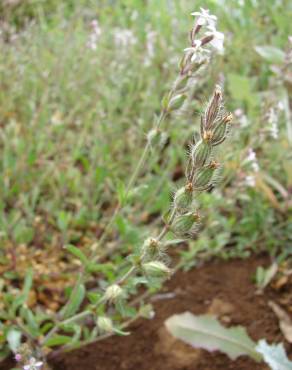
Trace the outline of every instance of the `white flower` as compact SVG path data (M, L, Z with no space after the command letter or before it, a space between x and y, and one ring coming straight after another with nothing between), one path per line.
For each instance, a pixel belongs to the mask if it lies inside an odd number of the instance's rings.
M247 176L246 175L245 182L246 186L251 187L255 187L256 183L255 181L255 177L251 175Z
M268 113L268 121L269 125L268 129L271 137L274 139L278 139L279 132L278 125L278 116L275 109L271 107Z
M218 52L219 53L223 54L224 50L224 34L221 32L217 31L215 27L210 25L208 27L209 31L207 33L206 31L206 36L213 36L213 38L210 42L210 46L211 44L215 50L216 49Z
M206 49L202 47L201 46L202 43L201 40L195 40L193 46L188 48L185 48L184 50L185 52L190 54L191 56L191 62L194 63L198 63L200 64L209 59L210 50Z
M252 169L254 172L258 172L259 170L259 166L257 160L256 153L252 150L254 149L249 148L248 152L248 156L247 156L246 160L250 165Z
M194 12L190 14L198 18L197 20L197 24L201 26L210 25L215 26L217 21L217 17L213 15L209 14L209 10L208 9L200 8L200 12Z
M41 368L43 364L43 362L39 361L38 361L33 357L31 358L30 359L28 364L23 366L23 369L26 370L37 370Z
M96 50L97 48L97 43L99 38L101 34L101 29L97 20L93 20L90 25L91 25L92 31L90 35L86 46L92 50Z
M256 153L252 150L254 149L249 148L248 151L247 161L252 162L256 160Z
M114 40L117 47L124 47L124 48L135 45L137 42L137 40L135 36L131 30L125 29L116 29L114 35Z

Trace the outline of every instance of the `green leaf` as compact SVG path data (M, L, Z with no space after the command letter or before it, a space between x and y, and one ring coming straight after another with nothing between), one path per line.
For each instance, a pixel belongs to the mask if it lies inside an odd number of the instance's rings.
M57 224L60 230L64 232L65 231L66 231L71 220L71 214L64 211L60 211L57 215Z
M7 334L7 340L9 347L14 353L17 352L18 348L20 345L21 341L21 337L22 335L20 331L14 328L10 328Z
M243 76L231 73L228 76L228 88L233 98L240 101L246 101L250 106L254 106L256 105L258 100L258 96L253 92L252 80L250 78Z
M256 271L256 281L257 287L261 290L263 290L270 282L274 277L278 270L278 266L276 262L274 262L271 266L266 269L265 269L261 266L258 267Z
M11 314L14 315L17 309L27 301L30 290L32 286L33 280L33 270L30 268L29 268L26 273L25 279L22 293L14 300L12 306L12 310Z
M33 337L37 337L39 334L39 327L37 323L36 319L33 313L28 307L24 306L22 306L20 311L22 316L27 324L29 332Z
M16 242L20 244L23 243L23 244L27 244L31 242L34 237L34 230L33 228L20 223L15 228L13 232L14 237Z
M224 328L217 319L209 315L204 315L196 316L189 312L186 312L182 314L172 316L165 321L165 324L170 333L176 337L195 347L205 349L209 351L219 350L228 355L231 359L235 359L241 355L247 355L258 361L262 357L256 352L255 348L256 344L249 338L245 329L239 326L230 328Z
M90 262L89 261L83 252L78 248L72 245L66 245L66 249L72 254L76 257L81 261L83 265L86 265Z
M264 59L268 62L273 63L279 64L284 62L285 57L285 53L282 50L272 46L267 45L265 46L256 46L255 49L258 54Z
M24 282L23 290L23 294L25 298L25 300L27 300L30 290L32 286L33 280L33 270L30 268L29 268L26 273L25 279Z
M101 299L102 295L101 293L89 292L87 294L87 298L89 299L90 303L94 304L94 305Z
M278 344L273 344L269 345L266 341L267 340L260 340L257 345L255 349L259 353L263 356L264 361L269 365L272 370L292 370L292 363L288 358L285 352L285 351L284 347L282 343Z
M86 293L85 286L81 284L75 289L73 289L70 295L69 300L69 304L64 307L61 312L61 313L65 319L70 317L75 314L78 310L85 296L85 291Z
M61 335L56 335L49 339L43 344L48 347L52 347L66 344L71 342L72 340L73 339L69 336Z

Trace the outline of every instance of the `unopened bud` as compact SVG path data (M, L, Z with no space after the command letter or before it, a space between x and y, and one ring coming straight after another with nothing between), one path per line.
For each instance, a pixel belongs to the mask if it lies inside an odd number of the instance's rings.
M182 105L186 98L186 95L182 94L179 94L171 98L168 106L168 110L171 111L179 109Z
M159 129L156 128L149 131L147 135L147 139L149 143L152 147L158 147L156 146L163 147L167 141L168 136L167 135L167 134Z
M200 140L198 143L191 148L191 154L192 162L195 167L199 167L204 166L211 154L212 149L210 145L207 144L209 143L203 140Z
M147 319L153 319L155 315L155 313L152 305L151 304L147 304L142 306L141 306L139 310L139 316L140 316Z
M142 248L142 257L151 258L151 259L155 257L159 254L160 249L162 245L162 243L156 239L151 237L144 241Z
M105 299L110 302L114 302L121 298L123 296L123 292L122 288L118 285L117 284L113 284L106 289L105 294Z
M163 262L159 261L153 261L149 262L142 264L142 267L145 272L145 274L151 277L167 277L170 275L171 271Z
M203 123L204 129L206 130L210 130L213 126L213 124L217 117L220 111L222 102L222 93L221 86L217 85L212 98L207 107L204 118Z
M193 181L193 185L196 190L207 190L210 185L216 170L218 169L220 165L217 162L213 161L210 164L198 170L194 177Z
M174 199L174 203L175 207L181 210L186 209L191 205L193 198L193 187L191 183L190 183L185 186L179 189L175 194Z
M174 233L180 236L186 236L190 234L194 229L197 225L200 219L198 213L189 212L182 215L180 215L176 216L172 225L172 229Z
M176 81L174 86L174 90L177 91L182 89L186 87L188 80L188 76L184 75L180 75L178 79Z
M161 131L158 129L153 129L149 131L147 135L147 139L149 143L153 146L157 145L159 143Z
M113 324L111 319L107 317L103 316L99 316L97 320L97 325L100 331L100 332L105 333L109 333L113 332Z
M221 143L225 140L228 133L230 127L230 123L232 120L232 114L228 114L230 115L225 116L221 122L215 127L212 133L212 136L210 140L210 144L213 146L219 145Z

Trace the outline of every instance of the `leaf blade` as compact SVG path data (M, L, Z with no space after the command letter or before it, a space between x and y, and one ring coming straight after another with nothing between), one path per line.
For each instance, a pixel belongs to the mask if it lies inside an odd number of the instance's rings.
M224 327L211 315L204 315L196 316L188 312L182 314L172 316L166 320L165 325L172 335L188 343L197 348L203 348L209 351L220 350L226 354L232 359L236 359L239 355L247 355L258 361L261 359L259 354L255 350L256 345L249 337L243 327L234 327L228 329Z

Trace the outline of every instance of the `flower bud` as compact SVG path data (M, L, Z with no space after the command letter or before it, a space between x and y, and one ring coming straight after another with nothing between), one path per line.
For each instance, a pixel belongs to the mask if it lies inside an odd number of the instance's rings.
M158 146L163 147L167 141L168 136L167 135L167 134L159 129L156 128L149 131L147 135L147 139L149 143L152 147L154 147Z
M214 146L218 145L224 141L228 133L230 125L230 123L232 119L232 114L228 114L230 115L225 116L221 122L214 128L210 142L211 145Z
M147 319L153 319L155 315L155 312L152 305L150 304L145 304L147 305L142 305L139 310L139 316L140 316Z
M218 116L219 113L222 106L222 93L221 86L217 85L214 92L213 96L206 109L203 121L203 125L205 130L210 130L213 126L214 121L215 121Z
M155 146L159 143L160 139L161 131L158 129L153 129L148 132L147 137L148 142L153 146Z
M97 320L97 325L100 331L100 332L105 333L109 333L113 332L113 324L111 319L107 317L103 316L99 316Z
M218 163L214 161L212 161L209 165L205 166L197 171L194 177L193 181L193 185L196 190L207 190L211 183L211 181L216 171L219 167Z
M174 205L177 209L181 210L186 209L191 205L193 198L193 187L191 183L190 183L176 191L174 198Z
M186 87L189 77L186 75L180 75L177 81L175 82L174 89L176 91L183 89Z
M162 245L163 244L156 239L151 237L144 241L142 248L142 258L145 257L151 258L151 259L157 256L158 255Z
M167 277L170 275L171 271L163 262L159 261L153 261L149 262L142 264L142 267L146 275L147 275L151 277Z
M186 236L192 232L200 219L198 213L189 212L182 215L178 215L174 220L172 225L172 229L174 233L180 236Z
M105 299L110 302L115 302L120 298L123 296L123 292L122 288L118 285L117 284L113 284L106 289L105 294Z
M171 111L179 109L182 105L186 98L186 95L182 94L178 94L170 99L168 107L168 110Z
M195 167L199 167L204 166L211 154L212 149L210 145L208 145L208 143L203 140L200 140L198 143L191 148L191 154L192 162Z

